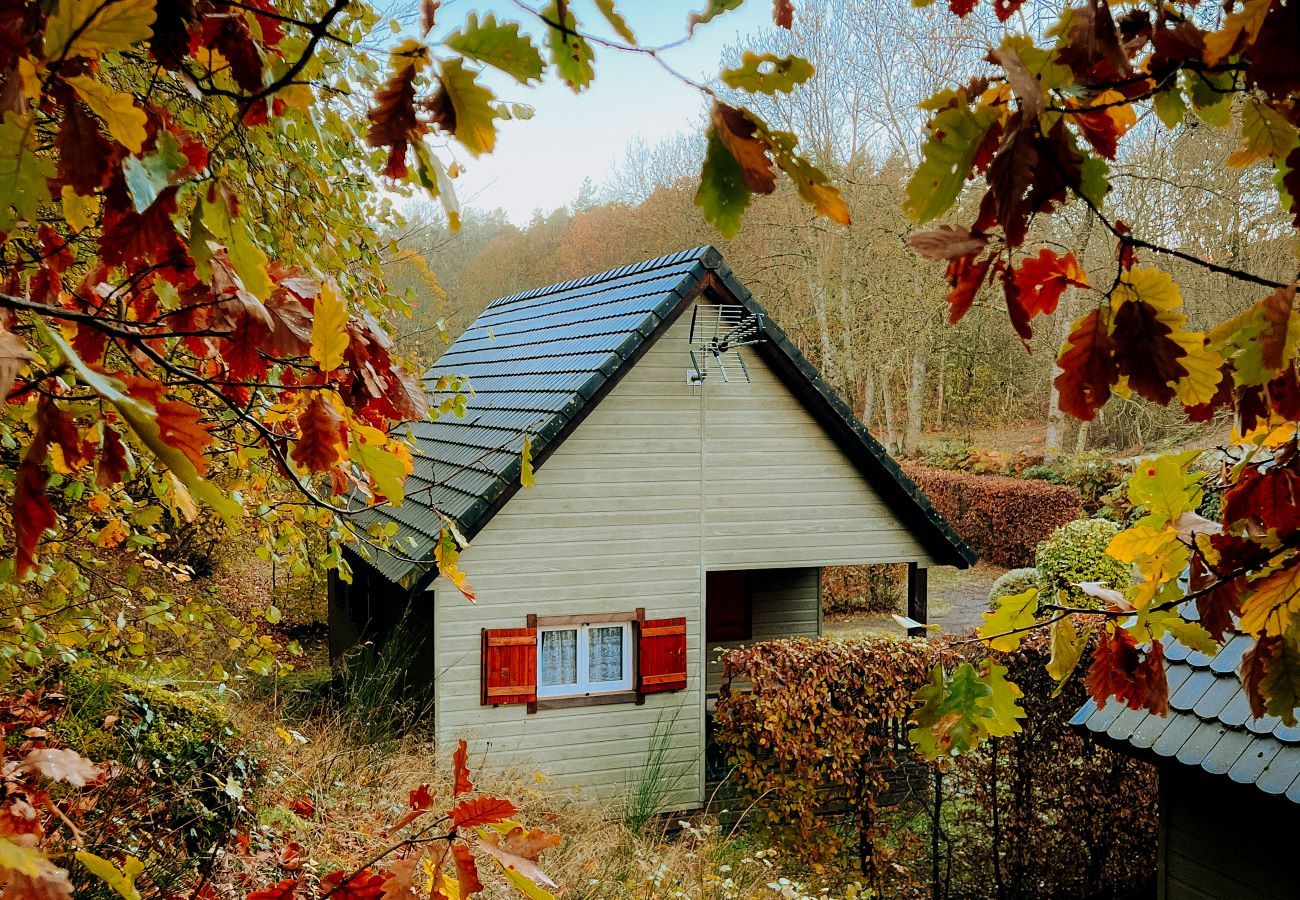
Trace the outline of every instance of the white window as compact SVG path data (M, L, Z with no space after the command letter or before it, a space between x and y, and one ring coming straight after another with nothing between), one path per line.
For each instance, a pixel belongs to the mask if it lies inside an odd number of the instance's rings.
M546 627L539 628L537 696L543 698L628 691L632 689L632 650L630 621L585 625Z

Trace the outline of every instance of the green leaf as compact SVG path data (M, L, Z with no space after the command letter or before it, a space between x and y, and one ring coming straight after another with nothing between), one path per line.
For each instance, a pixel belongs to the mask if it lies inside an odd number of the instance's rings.
M560 78L577 94L589 86L594 77L593 50L584 37L578 33L578 24L568 3L563 0L555 0L541 13L545 18L562 26L556 27L548 24L548 40L552 61Z
M442 88L454 111L454 120L450 129L463 146L474 156L491 152L494 146L496 133L495 123L496 113L492 105L495 98L491 91L477 83L475 73L465 68L462 59L452 58L442 62L440 77Z
M733 88L750 92L773 95L779 92L789 93L798 85L811 78L815 70L811 63L800 57L791 55L782 57L772 53L757 54L746 51L742 57L741 66L725 70L720 74L723 82Z
M1008 737L1022 730L1018 720L1026 718L1026 711L1016 702L1024 696L1023 691L1015 684L1006 679L1008 668L994 663L986 658L978 680L989 688L989 694L979 701L981 706L989 711L988 720L981 723L989 736L996 737Z
M1193 110L1206 123L1216 127L1226 127L1231 124L1231 101L1234 95L1234 78L1232 73L1211 74L1192 71L1183 71L1184 88L1190 97Z
M1199 485L1202 475L1185 471L1199 455L1199 450L1180 454L1170 454L1147 460L1137 466L1128 483L1128 496L1132 503L1145 509L1148 514L1141 522L1155 528L1160 528L1177 521L1183 513L1193 511L1200 505L1203 493Z
M1081 165L1079 190L1081 195L1095 206L1101 206L1110 188L1109 181L1109 168L1105 160L1098 156L1086 155Z
M349 453L352 459L365 470L391 504L399 506L404 502L404 481L406 474L406 467L398 456L379 445L366 444L358 440L350 441Z
M458 231L461 223L459 203L449 174L438 156L429 150L422 140L410 144L417 162L412 176L428 193L430 197L438 199L448 220L448 226L453 231Z
M50 200L47 178L54 175L54 160L37 157L34 144L35 132L26 118L7 111L0 126L0 231L6 232L12 229L16 220L11 210L17 214L17 219L33 220L37 214L39 205Z
M1241 108L1242 147L1229 156L1226 162L1229 166L1242 167L1263 159L1278 159L1286 157L1297 141L1297 132L1295 127L1271 107L1257 98L1249 97Z
M123 869L119 869L114 863L88 851L83 850L75 852L75 857L84 867L125 900L140 900L140 894L135 885L135 878L144 871L144 864L133 856L127 855Z
M144 158L133 156L127 157L123 164L125 180L137 212L144 212L167 186L173 173L187 164L188 158L182 153L178 144L167 130L159 130L155 151Z
M932 759L969 752L988 734L989 719L993 716L990 706L993 691L990 685L981 680L970 663L962 663L946 680L940 664L932 672L931 682L919 690L914 697L923 705L911 715L916 726L909 731L909 738L926 757ZM1005 696L1000 702L1007 704Z
M740 229L742 214L752 199L752 193L746 183L743 168L724 144L715 129L711 128L707 135L706 152L701 172L700 183L693 202L702 211L704 218L726 238L733 238Z
M614 0L595 0L595 4L602 15L620 38L629 44L635 45L637 43L634 34L624 17L615 10Z
M513 22L498 22L490 12L480 21L476 13L472 12L467 15L464 26L446 39L445 44L462 55L498 69L525 85L532 80L540 80L544 69L544 63L540 53L527 36L520 33L520 26Z
M231 265L246 290L260 300L267 300L274 291L274 285L267 273L268 257L254 241L243 217L232 217L223 193L218 190L216 200L203 199L200 215L203 224L214 240L224 246ZM191 244L196 243L195 235L191 235Z
M1011 651L1018 648L1027 629L1035 623L1038 611L1038 588L1031 588L1021 593L1000 598L996 609L983 614L983 624L977 629L977 635L985 640L992 649L1003 651Z
M700 12L693 12L688 19L688 33L692 34L698 25L707 24L719 15L736 9L742 4L743 0L709 0L706 9Z
M1180 89L1176 86L1156 94L1153 99L1154 112L1167 129L1174 129L1184 122L1188 112L1188 107Z
M924 223L941 215L951 207L959 195L970 171L981 141L995 119L995 112L985 107L974 110L964 104L938 111L928 127L929 136L922 150L923 160L906 186L905 212L917 223Z

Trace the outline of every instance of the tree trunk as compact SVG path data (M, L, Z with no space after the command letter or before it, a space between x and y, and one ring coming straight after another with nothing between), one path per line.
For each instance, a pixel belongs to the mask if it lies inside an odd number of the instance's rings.
M1056 379L1062 371L1057 361L1053 360L1049 375L1046 437L1044 447L1044 459L1050 459L1062 453L1067 422L1066 418L1059 405L1059 391L1056 385ZM1067 340L1072 319L1073 302L1075 289L1072 285L1067 290L1056 313L1056 324L1054 346L1059 347Z
M907 417L903 448L903 452L909 455L915 453L919 445L923 428L925 385L927 366L923 347L918 347L913 351L910 369L910 377L907 389Z
M873 428L876 405L876 395L875 372L874 366L868 365L864 380L863 389L862 422L869 431Z
M892 379L892 372L887 372L882 383L881 397L886 428L886 444L890 453L897 453L899 449L899 438L893 400Z
M946 387L946 353L941 353L939 360L938 387L935 420L935 427L942 430L944 426L945 417Z
M1079 425L1075 443L1075 455L1084 453L1087 449L1090 422L1086 421L1081 421Z

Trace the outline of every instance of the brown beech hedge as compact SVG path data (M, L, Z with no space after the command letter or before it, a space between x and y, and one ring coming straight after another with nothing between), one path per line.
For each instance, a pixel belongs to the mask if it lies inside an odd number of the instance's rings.
M1075 487L1038 480L964 473L928 467L909 462L903 464L904 471L922 490L934 506L953 526L984 561L1008 568L1034 565L1034 548L1057 527L1084 515L1081 493Z
M1067 721L1087 698L1080 677L1067 681L1059 693L1044 667L1051 655L1048 635L1034 633L1015 652L992 654L1024 691L1022 732L995 740L976 753L931 764L917 756L905 738L914 694L937 662L949 667L986 656L985 648L950 638L771 641L728 651L712 734L748 822L805 861L831 870L857 868L879 895L900 898L956 897L1049 898L1056 900L1113 900L1153 896L1155 871L1157 777L1154 767L1109 749Z

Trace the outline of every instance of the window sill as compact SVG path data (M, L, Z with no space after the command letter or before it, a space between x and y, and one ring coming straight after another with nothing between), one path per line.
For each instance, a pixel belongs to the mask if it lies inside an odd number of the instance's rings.
M616 692L549 698L539 698L536 702L536 709L539 711L614 704L633 703L637 702L637 695L635 691L621 691Z

